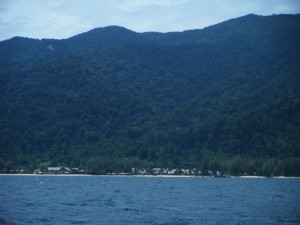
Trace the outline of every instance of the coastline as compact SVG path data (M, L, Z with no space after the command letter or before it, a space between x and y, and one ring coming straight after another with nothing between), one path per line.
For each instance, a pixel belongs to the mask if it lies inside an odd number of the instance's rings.
M72 177L79 176L92 176L94 175L86 174L0 174L0 176L50 176L54 177L59 176L68 176Z
M48 177L46 176L53 177L76 177L93 176L112 177L151 177L170 178L215 178L219 179L219 177L208 176L204 176L184 175L141 175L121 174L105 174L101 175L83 174L0 174L0 176L38 176L42 177L43 176ZM260 179L265 178L284 179L295 179L300 178L300 177L294 177L278 176L274 177L256 176L231 176L226 178L241 179Z

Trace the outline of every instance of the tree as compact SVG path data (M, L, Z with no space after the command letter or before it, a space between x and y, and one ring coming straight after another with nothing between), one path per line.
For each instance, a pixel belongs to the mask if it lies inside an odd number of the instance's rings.
M240 157L238 156L236 157L235 157L231 160L229 162L229 172L230 174L235 176L239 176L243 174L243 163Z

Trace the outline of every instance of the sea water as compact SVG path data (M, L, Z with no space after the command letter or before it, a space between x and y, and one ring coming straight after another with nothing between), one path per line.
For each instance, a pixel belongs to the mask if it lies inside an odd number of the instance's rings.
M300 179L268 179L202 178L139 177L97 176L0 176L0 224L11 225L27 225L50 225L55 224L59 225L76 224L101 225L190 225L194 224L213 225L222 224L235 225L240 224L247 225L264 224L293 225L300 224Z

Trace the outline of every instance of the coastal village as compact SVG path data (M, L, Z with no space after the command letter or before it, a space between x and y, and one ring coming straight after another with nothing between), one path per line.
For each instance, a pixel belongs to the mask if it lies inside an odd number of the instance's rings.
M189 169L159 168L131 168L131 172L111 173L106 173L101 175L171 175L169 176L176 175L199 176L203 176L203 173L195 168ZM46 170L36 170L35 169L34 174L38 174L42 175L43 174L58 175L62 174L67 175L75 174L73 175L80 174L94 174L90 171L77 168L61 167L48 167L48 169ZM211 176L222 176L222 174L218 171L214 172L212 171L208 171L208 175Z

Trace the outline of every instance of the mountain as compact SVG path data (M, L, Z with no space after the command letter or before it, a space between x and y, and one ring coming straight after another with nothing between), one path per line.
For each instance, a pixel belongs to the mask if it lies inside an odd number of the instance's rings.
M202 29L179 32L161 33L153 32L137 33L122 27L112 26L97 28L64 40L46 39L39 40L19 37L0 42L0 171L8 171L14 168L32 170L49 166L65 165L84 168L96 173L130 171L132 167L164 167L175 168L191 166L200 170L205 174L209 170L227 172L231 174L300 175L300 78L300 15L280 15L266 16L248 15Z

